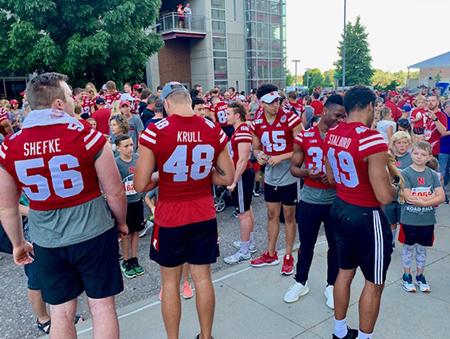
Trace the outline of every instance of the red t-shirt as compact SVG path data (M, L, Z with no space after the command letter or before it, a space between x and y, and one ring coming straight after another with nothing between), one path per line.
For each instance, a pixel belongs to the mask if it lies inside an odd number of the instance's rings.
M350 204L367 207L375 207L380 206L369 180L368 169L368 163L363 160L370 155L382 152L387 152L388 146L379 132L371 129L361 123L350 123L343 122L329 130L325 139L325 147L326 155L333 171L337 189L337 196L344 201Z
M106 138L99 132L85 127L75 119L73 123L25 128L18 132L7 137L2 144L0 154L0 163L14 179L16 183L25 193L30 201L30 209L43 211L73 207L84 203L100 196L101 194L97 175L94 167L95 157L102 149L106 142Z
M294 108L296 112L300 117L305 110L303 105L301 101L296 101L298 102L294 103L289 102L285 105L286 109L291 110L293 108Z
M264 110L260 111L250 126L250 130L260 139L265 154L272 156L288 153L293 151L293 143L294 139L292 131L301 123L301 119L295 113L286 111L281 106L274 121L270 124L265 117Z
M139 140L141 147L146 147L153 151L159 171L159 193L155 217L156 224L163 227L175 227L208 220L215 218L216 214L213 197L211 191L211 170L216 161L219 154L227 144L228 138L221 128L213 122L198 116L191 116L185 117L177 115L173 115L154 124L149 124Z
M321 101L317 100L313 100L310 106L314 108L314 115L322 115L324 105L323 105Z
M432 148L432 155L439 155L440 149L441 134L438 130L434 121L428 118L427 115L425 122L425 140L431 144ZM434 113L441 123L447 128L447 118L445 114L439 111Z
M427 118L425 112L428 111L424 108L421 109L417 108L411 112L411 119L417 119L420 115L421 119L416 122L413 123L415 128L416 127L419 128L419 127L423 128L424 127L424 123Z
M304 159L305 167L308 169L315 167L317 167L321 173L326 173L324 158L325 143L321 136L317 125L305 131L301 131L294 140L294 143L300 146L304 154ZM334 189L337 187L334 185L327 185L321 182L315 181L308 177L305 177L305 185L315 188L324 189Z
M94 112L92 116L95 121L97 122L97 130L101 132L103 134L109 134L110 131L109 122L111 115L111 110L106 108L102 108Z
M221 127L225 127L229 126L226 119L226 115L228 104L225 102L219 102L214 108L214 113L216 121L217 122L219 123Z
M400 108L391 101L390 100L386 98L385 102L385 106L391 109L392 113L392 116L396 123L402 116L402 112Z
M239 143L248 143L252 144L252 136L250 132L250 130L247 124L246 123L242 123L234 132L230 140L231 149L231 153L235 168L239 159L239 155L238 146ZM251 164L249 159L247 163L246 170L247 170L251 168Z

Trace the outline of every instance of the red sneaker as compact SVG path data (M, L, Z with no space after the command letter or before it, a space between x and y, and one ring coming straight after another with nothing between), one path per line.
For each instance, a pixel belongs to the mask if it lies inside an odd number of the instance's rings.
M290 275L294 273L294 258L290 255L287 254L284 256L283 265L280 272L281 275Z
M270 256L269 252L267 250L267 252L263 254L258 258L254 260L253 259L250 263L252 267L258 267L271 266L278 265L280 261L279 260L277 254L277 252L275 252L274 256Z

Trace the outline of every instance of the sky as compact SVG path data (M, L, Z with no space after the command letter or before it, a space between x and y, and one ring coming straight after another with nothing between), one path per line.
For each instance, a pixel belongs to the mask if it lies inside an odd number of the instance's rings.
M450 51L450 1L446 0L425 1L421 0L347 0L347 22L355 22L358 14L361 18L361 22L366 28L372 56L372 67L386 71L395 72L401 70L407 70L408 66ZM332 63L338 59L337 46L344 28L344 0L323 0L311 2L304 0L286 0L287 12L286 24L287 38L287 66L294 75L294 59L302 60L298 65L298 75L303 74L306 68L319 68L322 72L335 67Z

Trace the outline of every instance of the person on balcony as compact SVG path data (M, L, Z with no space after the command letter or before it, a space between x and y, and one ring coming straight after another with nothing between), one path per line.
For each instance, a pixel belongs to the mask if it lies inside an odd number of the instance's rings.
M190 30L192 29L191 25L192 17L192 11L190 7L190 3L186 3L186 5L183 11L184 11L185 16L186 20L186 28Z
M178 20L179 24L179 28L182 29L184 28L185 15L184 14L183 5L181 4L179 4L177 10L177 11L179 18Z

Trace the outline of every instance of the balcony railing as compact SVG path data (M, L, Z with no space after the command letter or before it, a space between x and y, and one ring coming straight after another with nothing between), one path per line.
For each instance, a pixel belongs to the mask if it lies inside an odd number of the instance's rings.
M200 15L185 16L184 20L180 22L178 13L174 12L160 16L158 21L159 25L156 31L160 34L164 34L174 32L182 32L205 33L205 17Z

